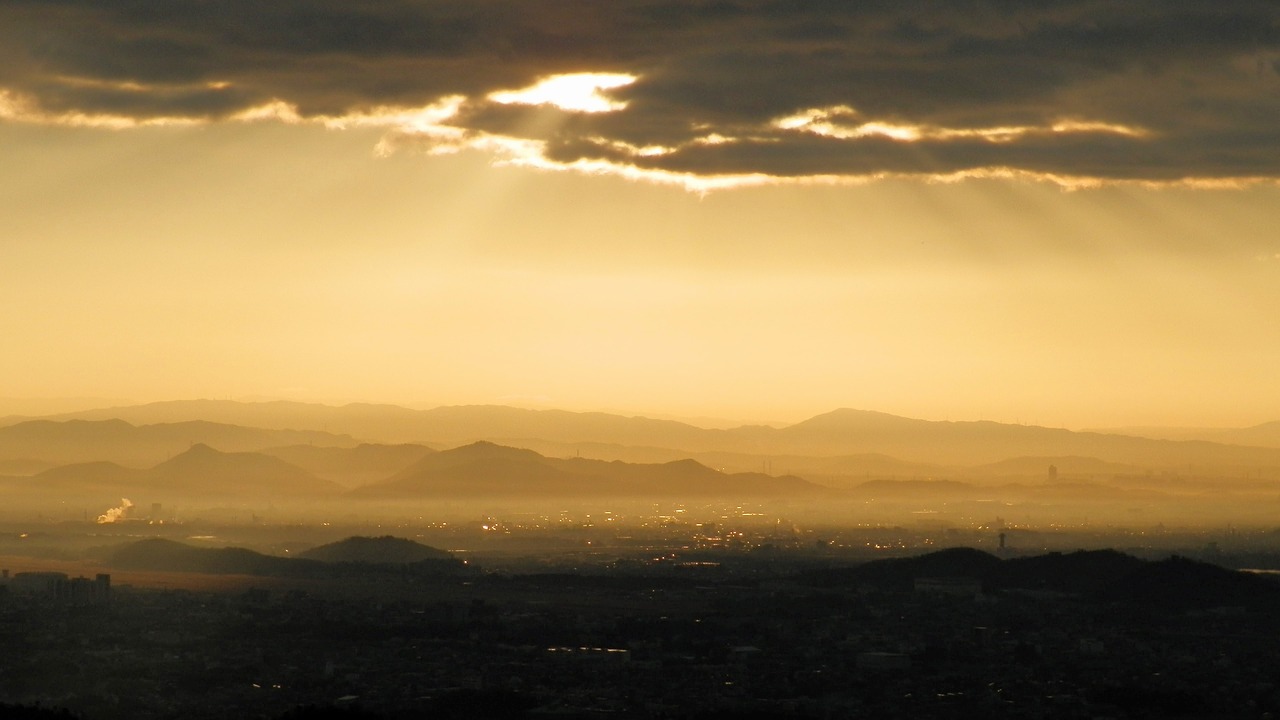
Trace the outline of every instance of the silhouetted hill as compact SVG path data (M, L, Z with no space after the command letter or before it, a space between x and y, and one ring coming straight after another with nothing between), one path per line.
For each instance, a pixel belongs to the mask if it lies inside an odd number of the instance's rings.
M339 407L308 403L282 402L249 403L211 400L190 400L108 408L49 416L56 420L120 418L135 423L168 423L197 419L267 428L313 428L386 443L438 442L444 444L468 443L478 440L533 438L566 442L595 441L683 448L691 444L700 444L699 438L709 431L679 422L599 413L579 413L557 410L531 410L502 406L449 406L420 411L398 406L356 403Z
M577 486L575 479L555 467L543 457L532 451L501 446L486 442L478 443L430 455L389 479L360 488L352 492L353 497L416 497L431 496L468 497L506 495L570 495Z
M288 401L246 402L226 400L196 399L156 402L137 405L116 406L47 416L48 420L95 420L122 419L138 425L176 423L195 420L203 420L217 423L274 429L313 429L336 433L349 433L354 429L359 437L381 437L380 434L359 434L362 429L366 433L377 433L381 427L399 428L418 411L398 406L360 403L338 406Z
M1097 593L1101 598L1178 608L1242 607L1256 609L1274 609L1280 597L1280 587L1270 579L1255 574L1236 571L1182 557L1174 557L1155 563L1145 563L1126 576L1101 587Z
M982 421L950 422L927 421L862 410L838 409L787 427L746 426L730 429L699 428L682 422L600 413L579 413L557 410L530 410L501 406L454 406L418 411L396 406L359 404L337 407L300 403L241 403L203 400L153 404L76 413L77 418L119 417L136 422L203 418L280 428L311 428L387 443L420 442L463 444L481 440L551 450L553 445L589 443L651 449L651 459L663 448L713 463L712 452L753 458L738 468L758 467L764 458L787 457L808 459L778 469L812 473L815 465L808 461L825 458L886 456L917 465L948 466L990 465L1012 458L1094 458L1106 473L1110 464L1159 469L1198 468L1208 472L1280 471L1280 440L1275 447L1249 447L1196 440L1179 441ZM294 444L354 445L331 438L327 440L300 440L245 447L205 438L189 438L229 449L248 450ZM1269 424L1220 437L1233 441L1269 442L1280 423ZM865 474L885 471L857 463L835 474ZM145 464L101 454L72 460L110 459L123 464ZM933 471L905 469L886 472L933 475ZM6 456L0 432L0 459Z
M1155 439L1178 440L1195 440L1234 445L1274 448L1280 448L1280 421L1275 421L1242 428L1165 427L1141 427L1103 428L1092 431L1101 433L1131 435Z
M278 577L353 578L401 577L404 572L421 576L432 576L455 573L463 568L462 563L447 556L443 558L432 557L401 563L349 561L326 561L304 558L284 558L265 555L248 549L232 547L216 548L197 547L161 538L149 538L121 546L108 556L107 565L124 570L146 570L153 571L251 575Z
M593 442L567 443L524 438L519 445L550 457L579 457L639 464L658 464L685 459L691 459L726 473L754 472L762 471L768 474L800 476L818 484L833 487L848 487L870 479L899 478L930 478L972 475L965 468L908 462L878 453L835 456L807 456L783 454L716 451L699 451Z
M42 472L31 478L31 485L50 492L67 491L104 491L111 495L117 494L121 488L127 488L136 486L143 482L146 476L146 471L125 467L109 462L90 462L58 467Z
M426 561L452 560L453 556L448 552L407 539L388 536L378 537L351 537L344 540L316 547L299 554L302 558L327 562L357 562L375 564L408 564Z
M1216 442L1243 445L1249 445L1272 448L1280 448L1280 421L1274 421L1246 428L1224 430L1207 434L1202 439Z
M702 429L680 422L595 412L581 413L558 410L531 410L501 406L451 406L422 411L420 420L423 437L451 442L469 442L477 440L508 441L532 438L562 442L594 441L684 449L708 447L725 431Z
M53 468L37 474L33 477L33 481L48 486L63 484L72 484L84 486L101 485L113 486L123 482L136 482L145 476L145 471L132 468L127 468L112 462L100 461L97 462L80 463Z
M95 516L102 510L117 505L123 497L134 495L145 483L146 471L128 468L109 462L90 462L57 467L27 477L6 477L0 480L0 490L3 494L3 501L10 506L33 507L49 507L71 503L87 515L91 512Z
M0 484L9 499L28 504L74 502L87 509L105 502L113 507L123 496L144 504L236 499L253 501L272 500L308 500L336 495L345 489L335 483L318 478L277 458L255 453L224 453L202 444L196 444L180 454L149 469L135 469L104 461L72 464L50 469L28 478L12 478Z
M413 467L450 467L470 465L479 462L536 463L547 459L532 450L501 445L487 441L478 441L470 444L458 447L428 456L416 463Z
M1098 595L1124 581L1150 562L1113 550L1097 550L1066 553L1049 553L1045 555L1007 559L989 579L992 589L1012 589L1046 590L1068 594Z
M1261 609L1272 607L1280 600L1280 586L1270 579L1180 557L1150 562L1112 550L1081 551L1002 560L990 554L967 548L956 548L914 557L879 560L848 568L804 572L801 579L814 585L833 586L863 585L896 591L910 591L919 578L960 577L980 581L985 592L1020 591L1051 592L1097 602L1125 602L1176 610L1233 606Z
M930 421L912 419L881 412L844 408L840 408L808 419L780 429L778 434L809 438L814 440L822 438L839 440L852 434L863 435L891 435L915 431L930 424Z
M1242 447L1198 441L1173 441L990 422L945 422L910 419L875 412L840 409L773 432L776 436L769 444L780 443L790 451L817 454L877 452L918 461L968 465L994 463L1011 457L1028 456L1058 457L1073 456L1097 458L1107 462L1148 467L1183 467L1197 465L1236 469L1250 467L1280 468L1280 451L1275 449Z
M487 442L477 443L430 455L389 480L352 491L352 496L365 498L422 497L527 496L542 497L601 496L743 496L764 495L781 496L821 493L820 487L794 477L779 478L749 473L727 475L690 460L650 465L574 458L564 459L548 458L530 450L507 447Z
M36 420L0 428L0 458L18 458L37 459L60 465L83 462L108 461L131 467L150 467L185 450L195 443L205 443L231 451L254 451L268 447L305 443L328 445L355 445L351 438L310 430L270 430L200 421L136 426L122 420L115 419L96 421L76 420L62 421Z
M808 581L822 585L868 585L888 590L907 591L913 589L915 579L919 577L965 577L983 580L997 571L1001 563L1000 558L972 548L953 548L909 558L896 558L872 561L850 568L813 571L803 574Z
M146 481L154 491L172 493L183 496L220 497L256 497L305 498L337 494L344 489L336 483L318 478L304 470L269 455L245 452L235 453L222 452L203 444L196 444L183 453L146 471Z
M119 569L220 574L234 574L280 576L295 576L314 572L320 562L268 556L243 548L200 548L161 538L150 538L125 545L110 555L109 564Z
M712 467L724 469L728 472L753 472L767 467L770 473L799 475L821 484L828 484L826 479L839 479L842 485L850 485L872 479L917 479L943 477L961 474L963 469L926 463L909 462L880 453L868 453L833 455L802 455L774 452L745 453L712 451L688 453L689 457Z
M413 444L388 445L364 443L353 448L298 445L266 449L262 452L304 469L319 477L352 487L386 479L436 451L421 445Z

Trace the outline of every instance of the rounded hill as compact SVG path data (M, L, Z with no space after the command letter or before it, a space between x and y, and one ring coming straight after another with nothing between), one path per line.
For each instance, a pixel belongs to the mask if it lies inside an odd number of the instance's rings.
M427 561L452 559L452 555L448 552L407 539L389 536L367 537L355 536L337 542L315 547L301 554L302 558L332 563L349 562L376 564L409 564Z

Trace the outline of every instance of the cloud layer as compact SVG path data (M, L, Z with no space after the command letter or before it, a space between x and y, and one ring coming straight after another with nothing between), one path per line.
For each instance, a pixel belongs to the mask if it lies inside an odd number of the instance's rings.
M700 188L759 182L856 182L901 174L938 179L1022 175L1074 185L1112 181L1226 183L1273 181L1280 176L1280 7L1272 2L1104 1L1072 0L958 2L814 0L436 0L222 0L218 2L159 0L11 0L0 6L0 120L105 127L228 121L309 122L385 126L384 152L411 146L431 153L477 148L512 163L646 178Z

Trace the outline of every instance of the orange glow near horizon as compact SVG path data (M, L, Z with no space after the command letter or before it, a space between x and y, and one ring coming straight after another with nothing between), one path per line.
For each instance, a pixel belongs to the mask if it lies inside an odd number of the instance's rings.
M467 100L458 95L420 108L388 107L308 119L287 103L267 104L230 122L113 132L68 121L0 123L7 154L0 178L6 255L0 267L0 319L10 351L0 356L0 398L115 397L139 401L203 397L254 397L444 405L535 399L538 406L792 422L837 407L857 407L928 419L989 419L1071 427L1130 425L1247 425L1278 419L1280 338L1271 315L1280 304L1279 190L1273 185L1174 186L1055 184L1012 170L975 171L936 178L785 178L667 173L602 161L551 162L537 141L461 130L448 124ZM579 100L630 80L593 78L575 89ZM609 149L640 160L679 148L613 145ZM1038 131L1123 132L1080 122ZM5 117L30 110L6 94ZM707 129L707 144L738 142ZM416 142L433 155L395 152Z

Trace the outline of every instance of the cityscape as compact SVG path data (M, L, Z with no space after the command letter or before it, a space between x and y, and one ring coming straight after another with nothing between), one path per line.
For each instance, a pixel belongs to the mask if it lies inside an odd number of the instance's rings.
M1280 714L1280 10L1276 1L776 0L8 0L0 3L0 720L529 720L1158 719L1268 720Z
M132 419L10 418L0 426L0 460L12 473L0 481L0 614L5 618L0 701L14 718L490 718L1171 717L1268 717L1280 702L1273 634L1280 626L1279 465L1264 465L1277 448L1014 426L925 423L845 410L789 428L710 431L678 422L481 407L421 411L248 403L218 405L269 428L193 419L211 405L186 402L100 410ZM355 412L376 437L309 431ZM438 412L449 416L443 442L386 442L429 430ZM770 471L782 465L824 469L820 483ZM899 453L836 454L870 442ZM192 416L149 425L142 416L159 412ZM1057 453L1037 458L1021 454L1026 441ZM674 448L644 443L645 433L664 435ZM1100 455L1088 459L1066 451L1083 443ZM908 456L906 436L930 438ZM636 439L613 438L620 421Z

